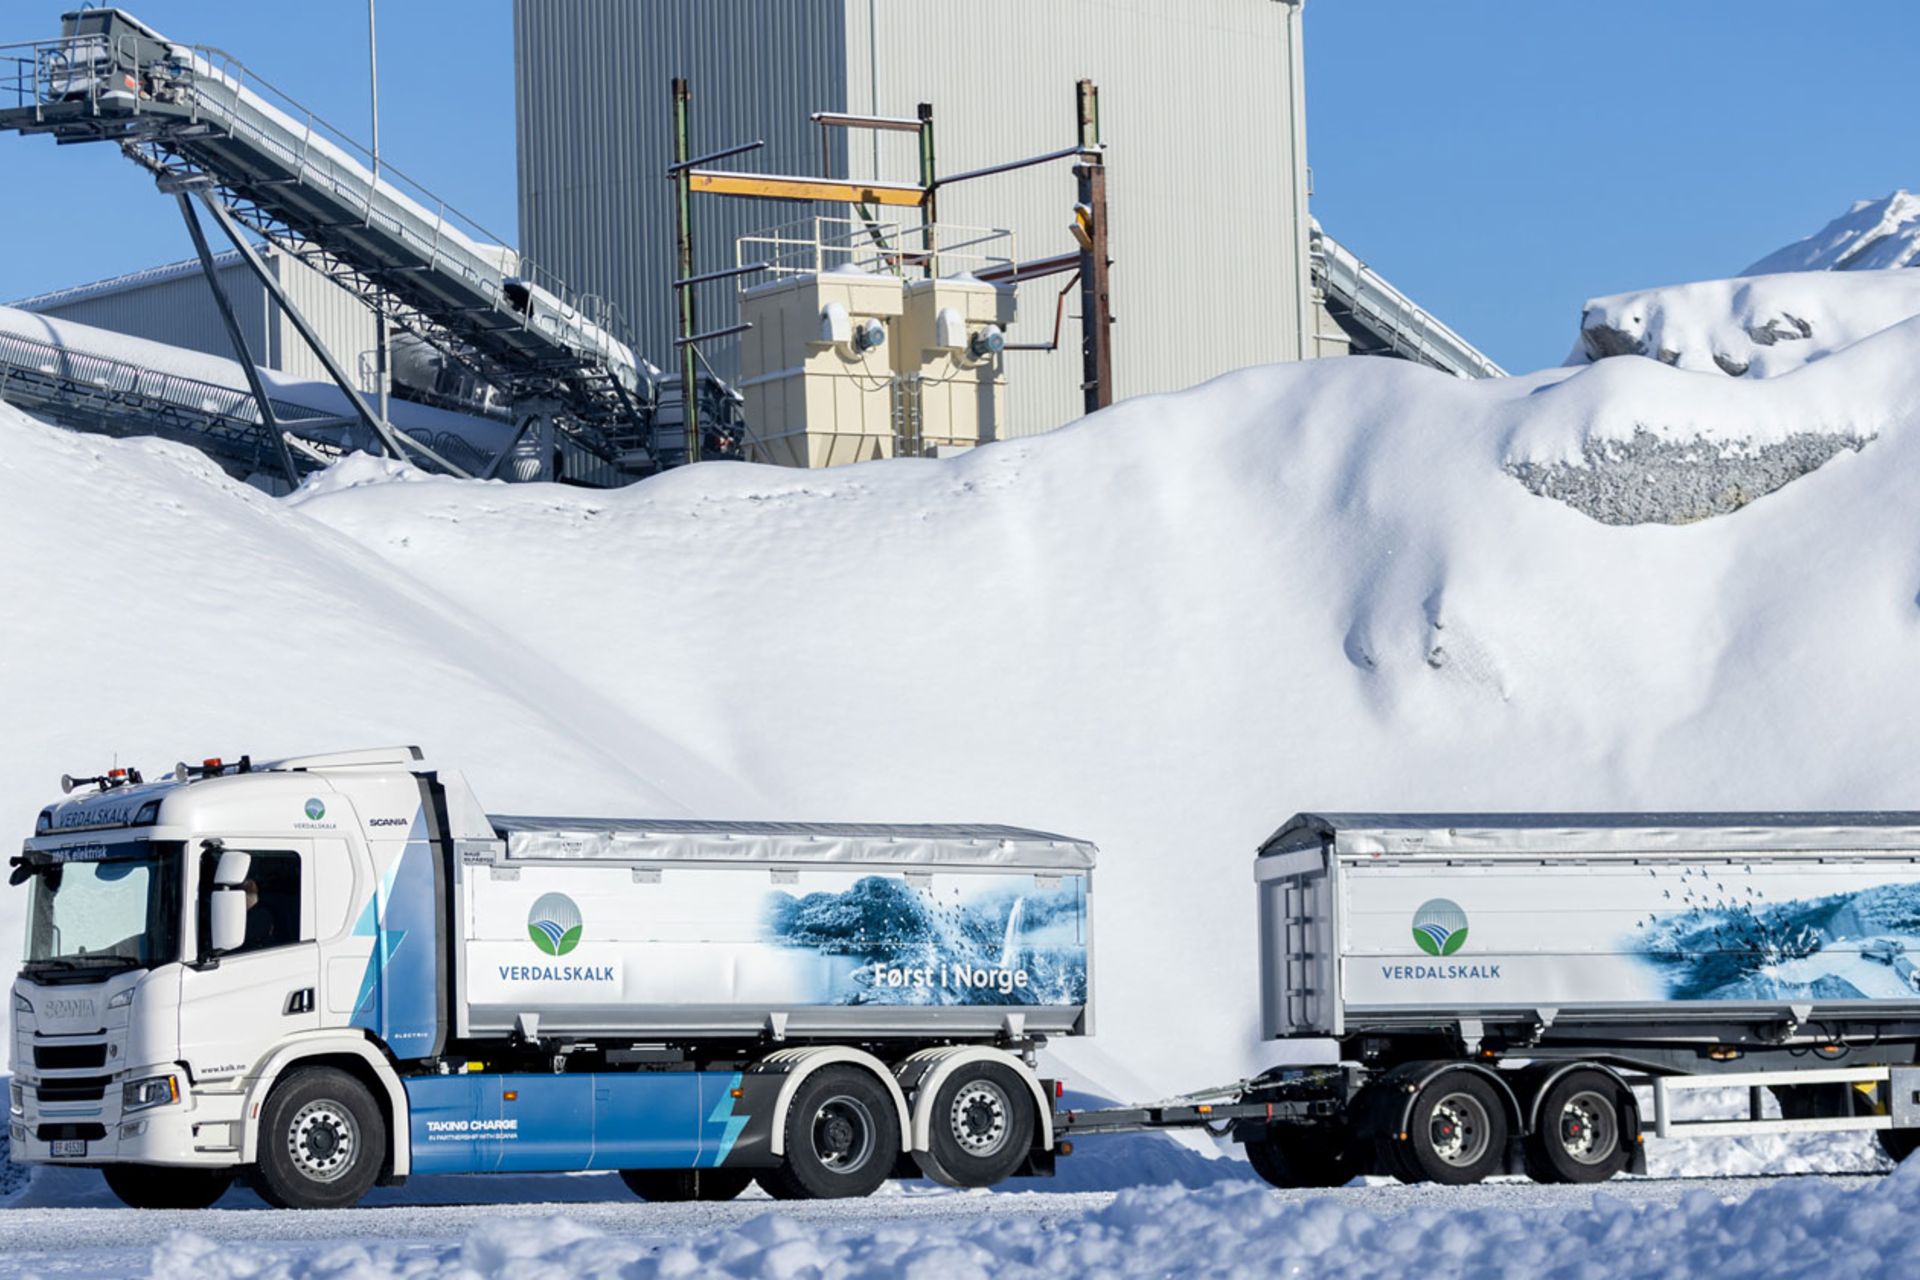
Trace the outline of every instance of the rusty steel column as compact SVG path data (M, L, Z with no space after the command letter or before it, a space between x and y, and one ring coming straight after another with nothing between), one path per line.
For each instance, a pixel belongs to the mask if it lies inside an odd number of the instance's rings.
M1106 201L1106 171L1100 141L1097 88L1091 80L1082 80L1076 85L1078 142L1086 151L1074 170L1078 185L1079 216L1085 224L1086 237L1081 254L1081 299L1084 407L1088 414L1112 404L1113 396L1109 270L1110 265Z

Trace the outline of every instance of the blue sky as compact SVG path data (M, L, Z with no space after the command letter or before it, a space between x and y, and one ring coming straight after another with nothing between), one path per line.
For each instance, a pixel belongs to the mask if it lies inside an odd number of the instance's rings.
M1774 248L1815 230L1853 201L1917 182L1908 88L1919 43L1909 2L1850 0L1837 19L1799 0L1576 3L1566 0L1309 0L1306 12L1309 150L1315 178L1314 210L1331 232L1420 302L1515 371L1559 363L1571 345L1584 298L1636 287L1732 274ZM380 13L383 153L409 174L504 237L516 236L510 4L505 0L383 0ZM0 170L9 198L0 208L0 298L11 298L190 255L184 228L148 179L107 146L56 149L47 139L0 138ZM172 38L219 45L356 137L367 132L365 5L359 0L245 4L207 0L128 0L132 10ZM0 39L53 36L62 4L11 0L0 11Z
M1584 298L1640 287L1732 275L1774 249L1817 230L1854 201L1920 182L1911 89L1920 41L1912 1L1854 0L1831 7L1779 0L1447 0L1309 0L1306 10L1307 109L1315 211L1329 231L1426 307L1513 371L1558 364L1572 346Z

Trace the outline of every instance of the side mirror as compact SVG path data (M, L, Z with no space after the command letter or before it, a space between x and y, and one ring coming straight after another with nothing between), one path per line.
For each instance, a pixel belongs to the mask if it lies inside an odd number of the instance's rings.
M246 896L244 890L236 886L219 886L212 892L210 903L210 934L208 951L211 956L235 951L244 945L246 933Z
M237 850L223 850L215 867L214 885L221 888L243 886L249 875L251 856L248 852Z

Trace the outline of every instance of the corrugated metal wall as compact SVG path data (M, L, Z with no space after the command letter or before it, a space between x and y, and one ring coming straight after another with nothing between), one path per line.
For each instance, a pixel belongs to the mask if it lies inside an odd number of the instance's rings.
M661 365L672 359L673 226L668 164L671 76L692 77L695 154L763 136L769 147L728 165L791 174L820 172L820 135L805 120L817 108L911 117L920 100L934 103L940 173L949 174L1074 143L1074 83L1083 75L1099 82L1104 137L1109 146L1117 389L1121 396L1176 389L1249 364L1311 355L1297 5L1278 0L658 0L633 5L580 0L515 0L521 235L525 252L573 284L608 295L635 319L640 350ZM1074 183L1067 163L951 188L941 194L942 222L1012 228L1023 259L1067 251ZM1008 354L1010 434L1045 431L1081 414L1077 292L1056 354ZM810 210L769 203L696 196L700 270L731 264L734 238ZM835 173L905 181L917 177L913 136L861 134L832 160ZM1014 341L1044 341L1050 334L1059 279L1023 287ZM734 318L723 285L706 291L705 329Z
M919 100L934 104L939 172L949 174L1074 145L1076 80L1090 76L1099 86L1102 136L1108 148L1116 387L1120 397L1178 389L1246 365L1301 357L1308 279L1296 6L1265 0L1001 0L848 0L849 110L910 116ZM944 188L938 200L941 222L1011 227L1024 260L1073 250L1068 228L1076 192L1069 162ZM1008 353L1009 415L1014 435L1048 429L1080 416L1082 400L1076 289L1058 353ZM1061 278L1022 286L1014 341L1046 341ZM852 157L856 175L912 179L916 157L911 137L882 135L876 175L872 142Z
M230 359L234 352L204 277L196 268L191 273L67 302L33 306L35 312ZM236 262L221 269L220 277L257 362L271 366L272 330L264 303L267 297L244 265Z
M41 313L230 359L234 352L205 279L196 266L184 273L31 308ZM375 328L370 310L357 298L298 260L270 250L265 259L295 304L363 389L372 388L372 360L366 360L367 376L361 377L362 355L375 347ZM316 381L329 380L323 365L244 264L236 261L220 266L220 278L258 365Z
M771 172L815 173L821 163L819 133L806 119L811 111L844 107L843 0L649 0L645 3L610 3L599 0L514 0L520 243L526 258L577 289L602 295L621 308L641 353L661 366L673 367L675 248L672 188L663 176L671 157L671 79L682 74L691 80L692 143L695 155L763 137L767 147L729 163ZM806 214L802 205L696 197L696 270L732 265L737 236ZM733 322L735 309L730 285L704 287L702 329ZM718 344L707 351L718 367L731 373L732 344Z
M272 257L277 279L306 320L323 337L333 355L363 391L377 388L372 354L377 340L373 314L364 302L307 265L282 253ZM319 381L330 380L325 368L276 303L271 303L274 347L270 366L294 376ZM249 275L246 283L255 294L265 293Z

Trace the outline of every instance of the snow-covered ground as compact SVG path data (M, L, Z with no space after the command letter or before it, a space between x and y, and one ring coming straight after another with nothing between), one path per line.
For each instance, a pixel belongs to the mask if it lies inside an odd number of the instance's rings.
M1603 1191L1502 1181L1464 1189L1383 1184L1326 1192L1281 1193L1256 1184L1145 1188L1113 1195L997 1195L938 1192L795 1205L748 1199L725 1205L525 1204L514 1208L422 1207L301 1214L219 1210L192 1213L22 1209L0 1216L0 1277L149 1275L167 1280L599 1280L707 1275L961 1280L966 1277L1297 1276L1350 1280L1397 1277L1557 1280L1804 1276L1811 1269L1852 1279L1909 1277L1920 1267L1920 1240L1906 1226L1920 1209L1920 1165L1887 1178L1615 1183Z
M1920 711L1920 522L1905 480L1920 463L1920 320L1895 317L1738 381L1693 360L1619 359L1482 383L1372 359L1250 370L1181 394L1133 401L1052 436L993 445L962 457L807 472L712 464L615 492L456 482L354 458L281 500L245 487L182 446L70 435L0 409L0 710L0 827L24 833L62 770L411 741L468 775L498 811L1015 822L1098 841L1098 1036L1055 1048L1070 1079L1133 1101L1231 1080L1283 1056L1257 1040L1251 855L1260 840L1296 809L1911 807L1909 728ZM60 1206L108 1204L95 1174L43 1178L0 1216L0 1275L502 1275L1106 1273L1511 1274L1769 1274L1806 1261L1790 1242L1815 1232L1845 1274L1897 1274L1913 1260L1881 1225L1920 1205L1920 1174L1865 1186L1818 1177L1778 1187L1625 1182L1604 1197L1503 1184L1461 1194L1383 1186L1287 1197L1160 1139L1091 1139L1049 1192L967 1197L912 1189L856 1206L642 1207L608 1178L416 1183L350 1215L266 1215L240 1190L219 1210L173 1218ZM1858 1138L1655 1145L1654 1173L1875 1171L1884 1165ZM0 946L19 929L20 895L0 895ZM1064 1190L1187 1182L1110 1197ZM519 1207L439 1208L471 1197ZM1734 316L1737 285L1710 301Z

